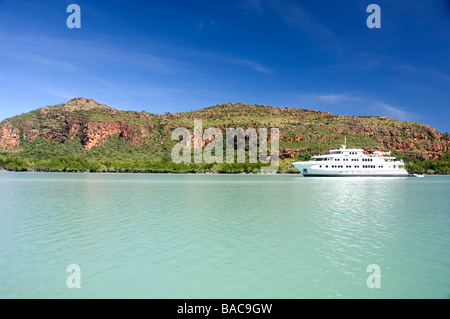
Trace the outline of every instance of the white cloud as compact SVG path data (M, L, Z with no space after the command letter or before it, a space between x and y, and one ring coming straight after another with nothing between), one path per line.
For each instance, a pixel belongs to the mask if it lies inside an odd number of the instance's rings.
M415 118L417 118L418 117L414 114L399 107L396 107L380 101L375 101L373 104L373 110L380 110L382 115L401 120L407 121L411 121Z
M239 7L249 11L251 11L259 15L263 13L264 9L263 1L261 0L243 0L239 3Z
M3 48L0 52L0 56L16 59L35 64L40 64L60 70L64 70L78 72L82 69L78 66L97 65L106 61L112 61L116 63L125 64L146 69L152 70L159 73L172 73L188 69L186 63L178 60L168 58L162 54L155 54L124 48L109 44L91 41L79 41L75 40L41 35L40 36L25 34L18 35L13 37L5 34L0 34L0 38ZM76 47L76 51L72 50Z
M362 101L362 99L358 97L347 94L329 94L327 95L316 95L317 99L327 102L332 103L339 103L349 101Z
M198 25L198 29L203 29L208 26L210 27L214 27L217 26L217 22L213 19L209 19L211 20L204 20L200 21L200 23Z
M250 68L256 71L263 73L272 73L272 70L258 63L249 60L243 59L226 57L222 57L223 60L232 64L238 65Z
M305 34L319 42L321 46L326 47L327 50L331 50L340 53L343 51L343 44L331 29L321 22L310 12L296 2L291 0L269 0L265 1L259 0L246 0L240 2L240 7L260 15L265 11L268 10L275 12L286 25L296 28Z
M274 71L269 68L261 64L251 60L222 55L223 54L212 52L198 52L198 54L206 58L217 62L230 64L244 67L249 68L261 73L271 73Z
M324 111L328 111L335 114L350 115L362 115L385 116L405 121L413 121L419 119L420 116L400 106L394 106L379 99L370 97L358 92L328 93L316 93L305 93L297 94L295 97L299 102L302 107L311 108Z

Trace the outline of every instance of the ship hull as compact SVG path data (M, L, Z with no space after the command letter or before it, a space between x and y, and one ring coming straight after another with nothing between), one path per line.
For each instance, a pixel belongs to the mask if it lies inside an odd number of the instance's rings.
M292 164L303 176L308 177L409 177L410 175L406 170L402 169L357 169L335 168L334 169L328 168L320 168L320 165L316 163L302 162L296 162Z
M385 174L301 174L305 177L410 177L410 175L408 174L389 174L391 175Z

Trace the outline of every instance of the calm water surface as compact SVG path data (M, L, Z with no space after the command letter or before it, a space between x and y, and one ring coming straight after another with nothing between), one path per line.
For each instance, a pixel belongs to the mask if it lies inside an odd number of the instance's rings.
M450 298L450 177L430 176L423 178L306 178L296 175L205 175L19 173L1 172L0 177L0 298ZM69 264L78 264L81 270L81 289L69 289L66 284ZM367 267L372 264L380 265L381 288L368 289L366 282L368 276Z

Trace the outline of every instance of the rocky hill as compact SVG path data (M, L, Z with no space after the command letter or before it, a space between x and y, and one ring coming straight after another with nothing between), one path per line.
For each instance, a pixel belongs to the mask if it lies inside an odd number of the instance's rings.
M121 111L87 98L75 98L66 103L48 106L7 119L0 123L0 150L3 162L19 158L35 169L38 161L50 161L57 157L69 156L91 160L102 161L101 166L108 167L107 161L118 161L130 163L137 160L152 162L171 161L170 152L176 142L171 140L171 133L177 127L187 127L192 133L195 119L201 119L203 128L216 127L222 130L225 135L225 128L279 128L280 136L280 156L282 166L286 168L290 162L321 151L323 153L342 144L345 134L349 147L362 147L369 151L376 149L393 150L397 156L407 158L414 162L432 160L440 161L447 156L450 144L450 138L448 133L443 134L430 126L418 123L402 121L385 117L363 116L342 116L320 111L292 108L282 108L260 105L248 105L240 103L230 103L212 106L200 110L180 113L153 114L143 111ZM202 146L208 143L203 141Z

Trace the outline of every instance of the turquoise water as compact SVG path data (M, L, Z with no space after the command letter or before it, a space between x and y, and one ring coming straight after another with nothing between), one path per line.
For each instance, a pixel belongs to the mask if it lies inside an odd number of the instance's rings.
M428 176L424 178L306 178L296 175L202 175L124 174L16 173L2 172L0 176L0 298L450 298L450 177ZM70 274L65 270L69 264L79 264L81 288L67 288L66 280ZM369 289L366 282L371 273L366 271L371 263L379 266L381 287Z

